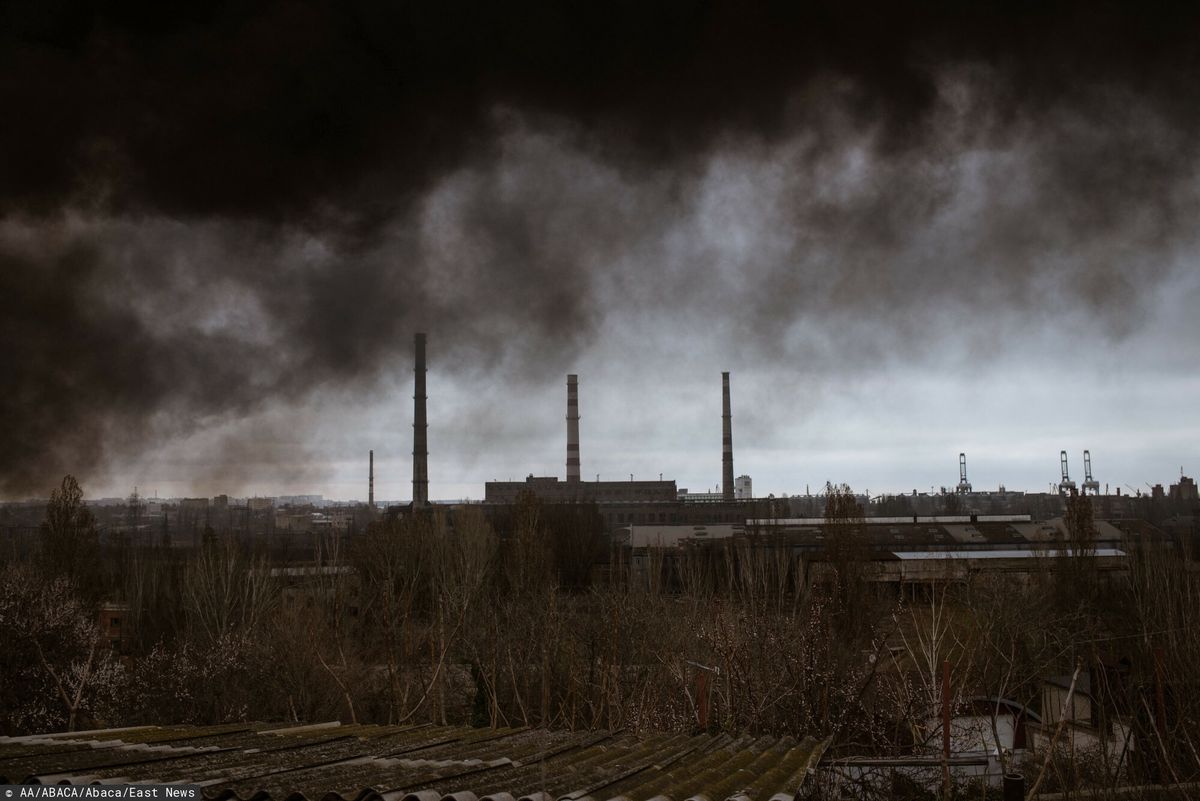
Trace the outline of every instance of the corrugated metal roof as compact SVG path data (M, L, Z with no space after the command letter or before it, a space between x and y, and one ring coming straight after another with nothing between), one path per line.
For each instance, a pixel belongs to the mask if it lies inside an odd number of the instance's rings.
M0 783L80 784L153 783L197 784L209 799L309 799L371 801L587 801L626 800L789 801L828 744L811 738L652 734L419 726L349 726L332 723L284 728L261 725L198 727L145 727L22 737L0 737Z

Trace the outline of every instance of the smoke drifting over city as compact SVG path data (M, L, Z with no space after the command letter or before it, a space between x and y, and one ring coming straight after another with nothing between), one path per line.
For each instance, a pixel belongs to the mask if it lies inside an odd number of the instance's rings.
M1200 64L1192 16L1070 4L1001 15L1001 5L948 4L922 16L892 5L810 4L784 18L731 3L607 4L544 8L523 4L320 3L141 8L135 16L98 4L84 14L67 4L10 3L0 19L0 96L9 122L0 128L0 307L6 388L0 397L0 497L41 496L68 471L98 483L164 464L205 492L251 486L261 464L294 490L337 478L340 459L356 477L385 425L406 452L412 332L429 332L432 418L457 421L430 441L434 464L470 466L489 448L520 472L530 437L561 438L560 386L565 372L581 373L584 419L607 407L587 394L620 374L648 405L659 390L639 378L667 364L687 370L707 393L696 419L710 422L713 455L719 432L715 379L731 369L743 433L769 440L774 419L831 403L845 384L919 369L969 384L980 363L1033 362L1048 378L1104 372L1098 353L1153 361L1146 348L1168 350L1162 370L1196 361L1200 204ZM555 412L544 421L513 421L493 407L545 395ZM601 444L584 439L584 477ZM1058 444L1046 449L1047 474L1055 473ZM691 444L683 429L660 440ZM995 387L1019 403L1020 387ZM192 442L169 457L161 445Z

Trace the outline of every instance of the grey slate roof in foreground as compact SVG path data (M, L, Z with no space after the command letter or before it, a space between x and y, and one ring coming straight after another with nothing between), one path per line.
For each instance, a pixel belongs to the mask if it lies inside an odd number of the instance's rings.
M207 799L346 801L604 801L615 798L624 801L727 801L790 801L810 769L814 768L826 745L811 738L652 734L419 726L370 726L330 724L281 728L255 724L202 727L144 727L0 738L0 783L81 784L106 783L183 783L200 785Z

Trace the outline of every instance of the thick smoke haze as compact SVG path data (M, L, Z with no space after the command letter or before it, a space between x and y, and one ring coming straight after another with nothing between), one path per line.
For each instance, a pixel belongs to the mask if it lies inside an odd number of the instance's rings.
M432 497L480 497L484 480L563 471L564 374L580 373L584 478L659 474L699 490L719 479L719 371L733 371L735 469L753 474L757 491L795 492L833 478L875 492L954 483L958 450L968 450L976 484L1040 489L1057 475L1057 450L1090 448L1116 484L1166 480L1196 452L1197 301L1200 297L1200 113L1195 19L1170 11L1135 15L1093 5L914 12L815 4L788 15L708 3L581 10L309 3L131 13L16 3L5 6L0 45L0 97L13 122L0 129L0 314L7 390L0 397L0 497L41 496L69 471L93 494L124 494L136 483L170 494L323 491L331 497L364 497L366 450L376 449L377 497L408 498L413 331L429 331Z

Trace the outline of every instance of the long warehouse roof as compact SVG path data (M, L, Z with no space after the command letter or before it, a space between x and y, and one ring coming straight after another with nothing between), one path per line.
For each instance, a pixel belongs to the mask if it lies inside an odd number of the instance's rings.
M906 560L957 559L964 560L995 559L1050 558L1060 556L1059 551L1022 549L1011 549L1007 550L947 551L893 551L897 559ZM1106 558L1124 557L1125 553L1119 549L1107 548L1094 549L1092 556ZM1068 550L1064 555L1070 555L1072 551Z

